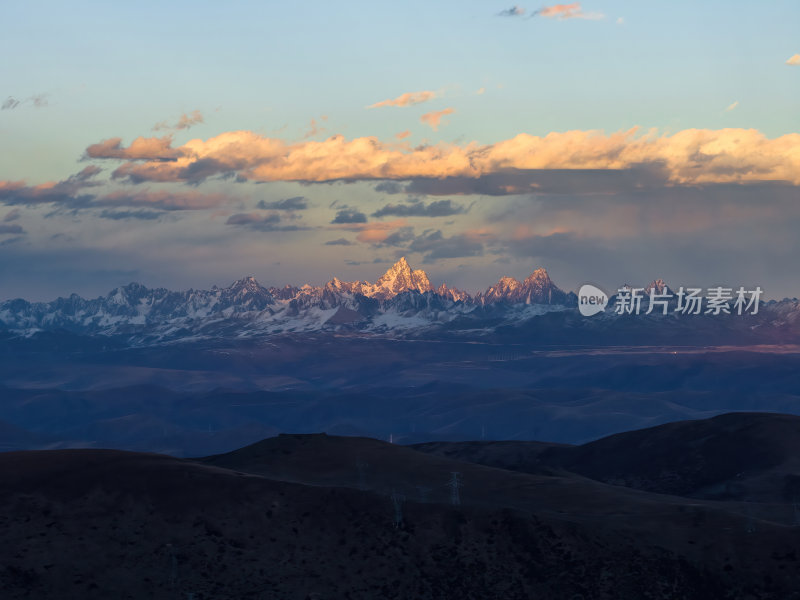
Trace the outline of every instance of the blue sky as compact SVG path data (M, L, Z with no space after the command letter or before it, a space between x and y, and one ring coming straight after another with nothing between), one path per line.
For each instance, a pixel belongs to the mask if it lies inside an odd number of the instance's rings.
M786 64L800 49L796 32L800 9L797 2L595 2L518 5L520 16L498 16L512 4L482 1L467 2L346 3L308 2L301 6L270 2L8 3L4 12L2 99L14 105L0 112L0 138L4 147L0 176L9 191L0 203L0 297L49 298L74 291L91 295L136 278L149 285L204 287L253 274L266 283L321 283L330 276L373 279L401 253L440 280L473 290L484 288L506 274L523 277L542 264L564 288L589 279L610 285L662 276L671 284L759 283L775 296L797 295L797 182L790 176L798 158L800 67ZM418 148L495 150L476 178L496 178L513 169L636 171L641 164L670 166L662 182L638 189L558 185L485 193L486 187L455 187L449 195L420 180L462 177L457 167L422 156L435 170L401 167L387 181L409 187L380 187L380 173L353 166L371 160L361 148L347 167L303 182L300 158L290 176L267 169L276 159L255 148L266 138L300 150L304 161L334 134L347 141L370 137L385 145L407 144L400 152L416 157ZM137 138L170 138L169 147L188 157L187 142L201 139L204 149L190 148L198 167L220 158L209 141L232 132L247 132L247 167L236 163L192 181L172 172L141 181L142 165L163 169L163 156L109 156L107 149L86 160L87 147L118 137L126 149ZM522 134L544 138L552 133L601 131L607 136L640 128L612 151L587 138L497 146ZM667 137L696 129L711 133L701 142L675 142L630 150L644 134ZM36 186L68 179L90 165L103 171L46 198ZM165 210L159 194L203 196L202 209ZM423 90L434 93L430 100L407 106L365 107ZM290 211L262 207L298 195L307 199L304 210ZM413 204L415 216L372 216L387 205ZM676 238L704 256L694 261L669 250ZM363 223L332 223L343 208L366 217ZM427 206L449 200L451 214L434 216ZM446 110L435 129L420 116ZM338 149L324 152L327 166L337 163ZM756 137L735 132L753 130L768 141L763 148ZM128 163L127 177L111 174ZM580 256L604 257L596 265ZM176 129L183 115L192 125ZM350 245L326 245L341 238Z

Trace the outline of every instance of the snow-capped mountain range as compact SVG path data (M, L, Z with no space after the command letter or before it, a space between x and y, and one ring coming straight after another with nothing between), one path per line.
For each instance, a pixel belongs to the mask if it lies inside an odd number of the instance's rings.
M64 330L89 335L121 335L138 344L220 337L246 337L300 331L343 330L379 333L393 333L435 327L475 331L488 328L511 327L533 317L556 312L576 312L577 296L556 286L545 269L538 268L522 282L506 276L485 291L473 295L443 284L434 289L425 271L412 269L404 257L374 283L363 281L347 282L334 278L322 286L263 287L252 277L243 278L224 288L214 287L210 290L171 291L164 288L148 288L135 282L115 289L104 297L85 299L75 294L46 303L16 299L0 303L0 327L15 334L30 335L42 331ZM775 318L794 327L800 323L800 309L796 300L782 302L772 308ZM668 288L662 280L656 280L647 287Z

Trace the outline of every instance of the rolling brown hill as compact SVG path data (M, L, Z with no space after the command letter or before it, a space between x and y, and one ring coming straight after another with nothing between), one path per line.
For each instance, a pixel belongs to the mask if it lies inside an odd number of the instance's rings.
M144 598L241 599L246 598L549 599L800 599L800 565L796 543L799 530L774 510L746 514L738 503L687 499L613 486L574 474L536 475L472 464L370 439L314 435L281 435L228 454L194 460L111 450L67 450L0 453L0 525L5 543L0 548L0 598ZM447 482L455 471L460 474L459 504L454 504Z
M677 422L613 435L579 446L544 444L536 442L471 442L457 443L437 442L412 446L417 450L461 460L528 473L561 473L565 471L615 485L653 492L697 498L754 502L800 503L800 416L766 413L729 413L708 419Z

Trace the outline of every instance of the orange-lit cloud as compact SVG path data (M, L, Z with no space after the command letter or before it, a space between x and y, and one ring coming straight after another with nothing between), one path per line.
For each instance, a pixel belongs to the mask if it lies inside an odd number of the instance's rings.
M474 178L523 170L621 171L649 166L667 184L737 183L780 180L800 185L800 134L794 133L770 139L756 129L685 130L669 135L632 129L611 134L589 130L554 132L541 137L523 134L492 144L484 145L473 142L461 145L444 143L414 147L381 142L375 136L348 140L339 134L322 141L304 141L293 144L247 131L228 132L206 140L194 139L175 149L155 138L138 139L128 148L123 148L117 138L89 147L86 154L95 158L130 159L114 171L114 178L129 178L133 181L200 181L204 177L236 172L242 178L259 181L405 180L419 178Z
M398 139L404 139L410 136L410 130L405 130L394 135Z
M785 63L786 65L793 66L800 66L800 54L795 54L789 58Z
M366 108L374 108L391 106L400 107L404 107L429 101L437 97L436 92L430 91L422 91L418 92L407 92L393 99L388 99L371 105Z
M420 118L420 121L430 126L435 131L437 131L443 116L451 114L456 111L452 108L447 108L439 111L435 111L423 114Z
M583 13L580 2L575 2L570 4L559 4L548 6L538 10L533 14L549 18L567 19L576 18L594 20L605 18L602 13Z
M171 148L172 139L170 135L159 138L155 137L146 138L142 137L137 138L126 148L121 147L121 138L111 138L87 147L85 155L89 158L114 158L132 160L174 160L181 154L180 150Z

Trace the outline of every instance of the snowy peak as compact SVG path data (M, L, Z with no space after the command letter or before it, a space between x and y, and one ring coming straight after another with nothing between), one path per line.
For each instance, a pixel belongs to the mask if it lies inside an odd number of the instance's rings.
M483 302L490 303L512 298L522 285L516 278L505 276L500 279L496 285L489 287L483 295Z
M541 288L545 288L553 285L548 273L545 268L538 268L531 273L523 282L523 286L536 286Z
M254 310L258 311L263 310L268 306L274 304L275 301L269 290L261 286L254 277L248 276L233 283L229 288L222 290L221 298L224 308L234 306L239 310Z
M370 294L367 295L386 299L408 291L416 291L422 293L434 290L426 273L421 270L412 270L405 258L406 257L402 257L379 278Z
M446 283L442 283L435 291L436 294L442 297L450 300L454 302L469 302L472 298L468 293L458 289L448 287Z
M649 285L645 287L645 293L649 294L651 289L655 291L656 294L664 294L669 292L670 290L669 286L664 282L664 280L659 278L651 282Z
M266 289L261 286L253 276L248 276L234 282L228 289L239 291L243 293L257 293L261 291L266 291Z
M512 277L502 277L496 285L488 288L481 298L483 303L506 302L532 304L565 304L568 296L552 282L545 268L539 268L533 271L522 283Z

